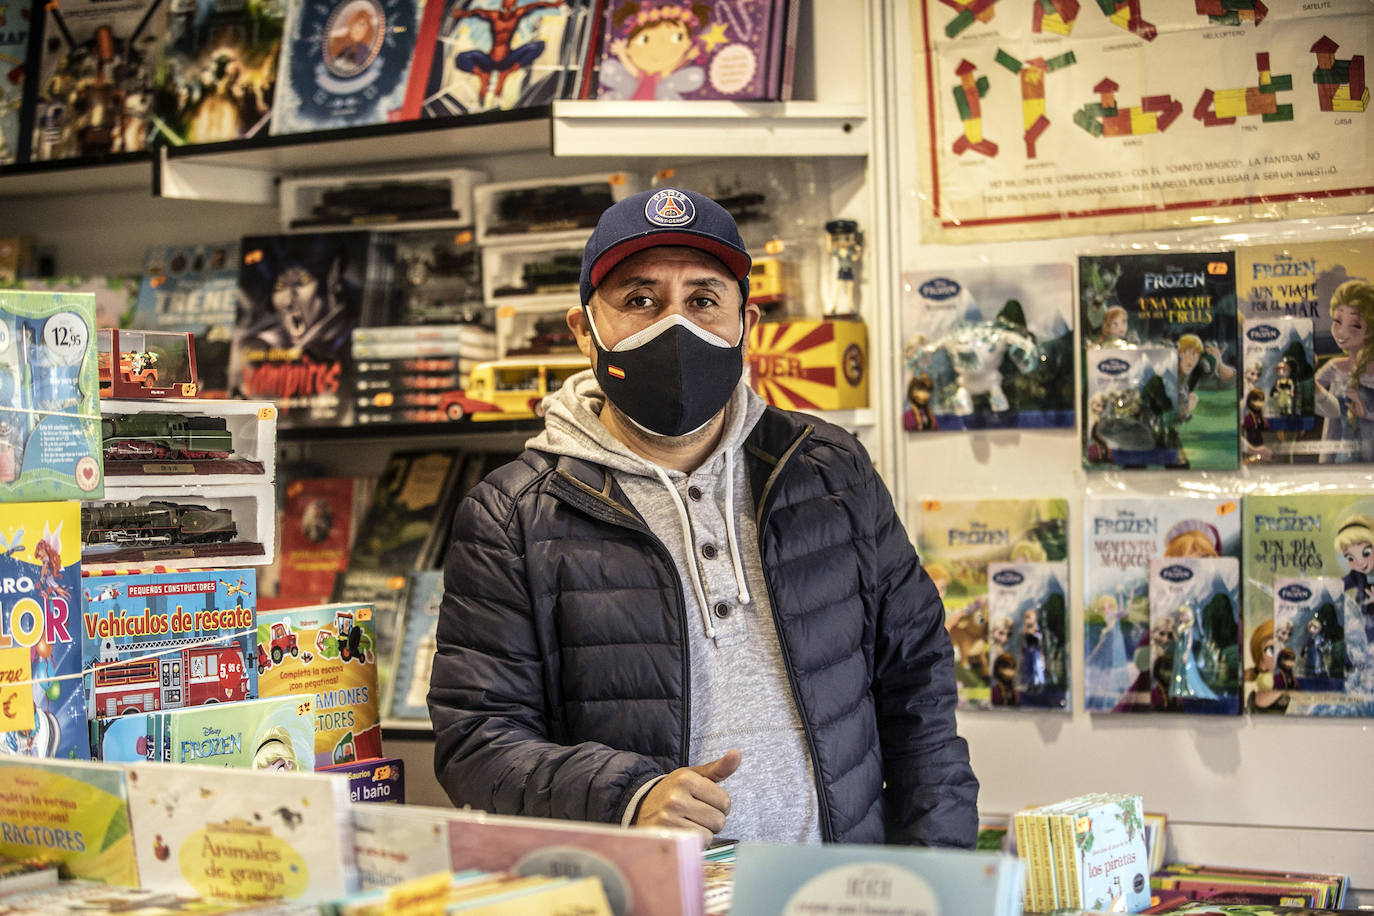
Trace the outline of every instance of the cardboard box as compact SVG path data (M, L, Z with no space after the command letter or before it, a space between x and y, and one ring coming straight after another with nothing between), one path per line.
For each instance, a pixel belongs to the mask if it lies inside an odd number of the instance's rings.
M752 386L768 403L782 408L812 411L862 408L868 406L868 357L865 323L851 320L800 320L757 324L751 335L748 354Z

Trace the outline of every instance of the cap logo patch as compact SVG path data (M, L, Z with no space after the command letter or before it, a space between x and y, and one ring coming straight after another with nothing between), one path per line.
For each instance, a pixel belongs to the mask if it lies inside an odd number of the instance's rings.
M648 222L660 226L684 226L692 223L696 215L694 204L684 193L677 189L665 188L653 194L646 203L645 216Z

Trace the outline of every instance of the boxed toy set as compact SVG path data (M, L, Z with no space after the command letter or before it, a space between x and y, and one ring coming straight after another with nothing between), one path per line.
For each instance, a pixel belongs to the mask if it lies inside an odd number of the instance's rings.
M869 405L869 372L867 329L864 323L856 320L792 320L756 324L751 334L748 350L751 386L769 403L786 409L814 411L862 408Z

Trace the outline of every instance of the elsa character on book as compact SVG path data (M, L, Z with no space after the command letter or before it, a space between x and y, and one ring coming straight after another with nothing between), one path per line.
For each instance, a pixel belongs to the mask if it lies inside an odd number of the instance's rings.
M1182 604L1176 611L1174 628L1175 634L1173 675L1170 687L1170 696L1176 698L1216 700L1217 696L1201 677L1196 658L1196 644L1200 637L1193 609L1189 604Z
M650 0L623 3L612 13L612 28L617 36L610 44L610 57L603 60L600 71L600 98L647 100L675 100L702 87L706 78L705 69L690 62L702 51L697 39L708 25L712 10L706 3L689 4L685 2L660 5Z
M1125 628L1121 625L1129 609L1129 603L1110 593L1101 593L1090 604L1090 616L1102 617L1103 626L1096 643L1086 659L1088 691L1091 695L1113 702L1130 688L1136 676L1127 651Z
M1046 665L1038 612L1027 608L1022 619L1020 665L1020 681L1023 689L1032 691L1042 689L1046 686Z
M1348 571L1343 578L1346 595L1358 612L1362 622L1367 642L1374 646L1374 584L1370 581L1374 572L1374 519L1362 514L1352 516L1337 529L1334 545L1344 561Z
M1322 442L1350 442L1350 451L1342 454L1322 453L1320 462L1329 463L1345 460L1374 461L1374 365L1374 336L1368 332L1374 321L1374 285L1360 280L1349 280L1337 287L1330 300L1331 336L1344 355L1329 359L1315 375L1315 408L1317 415L1324 418Z

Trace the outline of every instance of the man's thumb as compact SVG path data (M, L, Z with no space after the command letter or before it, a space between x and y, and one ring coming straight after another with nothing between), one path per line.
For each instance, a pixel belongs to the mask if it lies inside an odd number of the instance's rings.
M740 766L742 759L742 754L737 749L731 749L718 759L691 768L714 782L720 782L732 775Z

